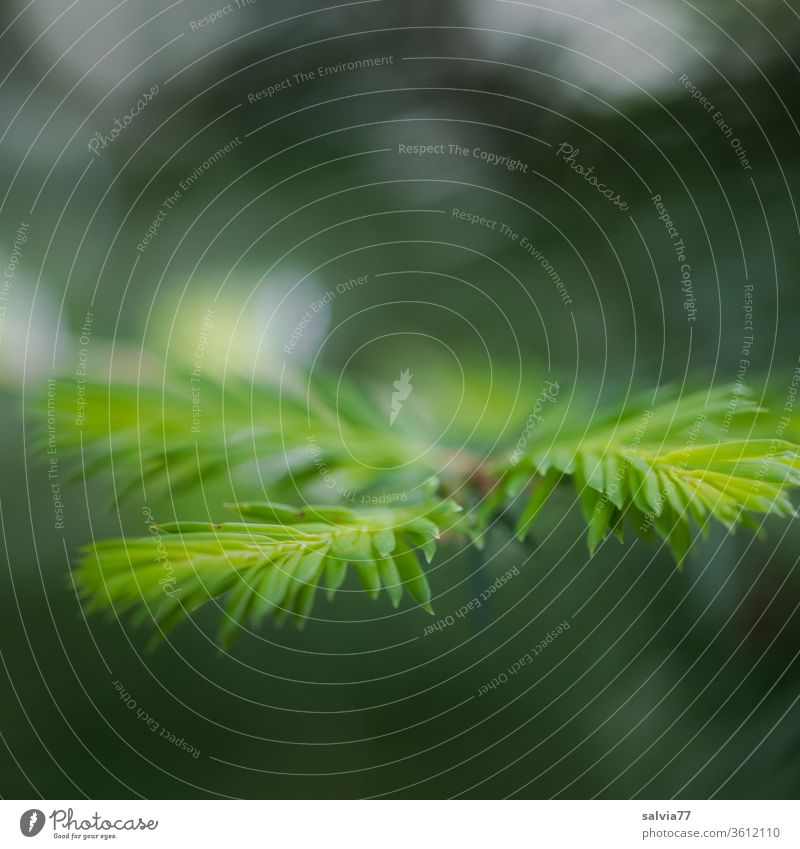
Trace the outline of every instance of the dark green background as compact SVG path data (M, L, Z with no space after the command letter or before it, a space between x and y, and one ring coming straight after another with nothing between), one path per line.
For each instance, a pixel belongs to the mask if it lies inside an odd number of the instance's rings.
M69 577L70 559L87 539L142 529L140 502L112 506L111 474L65 492L65 531L54 530L45 461L30 441L54 351L58 371L74 370L74 342L94 294L91 367L102 374L113 338L115 367L135 374L140 346L185 357L200 315L225 279L217 310L245 316L235 335L246 349L264 333L262 358L277 357L295 322L283 315L270 323L269 301L308 273L322 292L351 276L370 274L369 283L335 299L321 359L328 368L385 389L406 366L418 376L413 403L419 416L446 417L463 385L468 411L483 405L489 361L496 381L487 432L514 414L506 433L512 442L547 372L576 394L577 410L618 403L631 387L722 385L737 379L746 280L754 285L755 339L747 381L781 405L798 360L798 15L785 3L649 3L641 12L621 4L571 4L547 13L508 4L381 2L329 10L306 3L256 3L195 34L189 23L212 10L189 0L145 24L160 7L143 4L102 17L111 2L67 14L31 51L25 51L56 15L55 7L24 15L3 37L0 64L3 139L0 256L8 254L19 221L30 221L30 239L14 281L2 343L2 567L0 571L0 793L6 797L292 797L415 796L794 797L800 784L797 524L769 520L764 541L715 531L679 573L667 553L642 544L607 542L589 561L579 511L567 492L546 513L535 552L494 533L484 570L469 555L445 547L431 574L437 617L451 614L514 565L521 571L479 611L440 633L422 637L430 618L418 609L344 593L303 631L263 629L224 654L214 644L215 611L205 610L153 654L145 652L146 634L100 616L84 621ZM452 220L453 207L505 221L534 242L566 282L573 304L565 308L546 274L519 247L489 231ZM250 105L246 94L318 65L381 55L396 57L392 66L337 74ZM244 143L203 174L170 214L131 274L137 244L166 196L204 160L237 135ZM408 159L396 145L443 143L495 150L528 163L528 174L511 173L470 158ZM670 244L650 198L659 192L688 246L698 314L689 325ZM201 492L174 498L154 487L148 499L155 515L201 516L231 493L215 482ZM564 140L631 204L627 214L611 206L554 155ZM745 172L714 122L677 79L686 72L736 129L753 167ZM573 626L508 684L479 698L474 694L566 618ZM85 147L93 131L107 131L154 82L162 88L152 103L96 160ZM119 700L115 679L163 726L202 750L198 760L159 739ZM235 488L240 498L260 498L247 476ZM3 12L2 30L22 5Z

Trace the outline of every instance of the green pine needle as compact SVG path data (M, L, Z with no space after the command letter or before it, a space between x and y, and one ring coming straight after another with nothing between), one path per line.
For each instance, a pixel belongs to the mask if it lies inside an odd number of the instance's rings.
M424 443L400 428L390 428L387 415L370 397L347 382L299 374L281 384L253 381L235 373L219 377L211 372L200 376L172 368L159 385L62 379L55 382L54 414L59 424L59 448L81 461L73 476L78 480L114 465L117 501L124 501L144 485L159 480L173 493L187 492L204 482L251 464L258 464L261 482L275 488L290 484L297 486L333 474L341 490L364 491L380 476L376 469L406 469L413 460L414 485L420 484L435 471L437 460ZM354 445L370 464L354 463L352 452ZM82 410L80 425L76 421L76 409ZM326 385L338 387L333 395ZM382 481L391 476L383 471Z
M729 415L731 391L684 395L651 407L631 407L615 419L590 424L583 433L541 434L517 464L500 467L501 485L510 494L533 477L534 486L516 527L521 539L560 479L571 477L588 527L588 546L591 553L612 530L621 539L625 519L639 536L648 536L653 531L665 541L679 564L692 546L692 522L704 533L710 520L721 522L731 533L739 526L757 527L756 514L789 517L796 513L788 492L800 484L800 456L797 445L780 439L746 438L754 420L763 410L743 396L738 398L735 416Z
M430 553L443 531L451 527L460 508L450 500L423 505L357 510L340 507L309 506L301 508L265 503L231 505L246 521L217 524L193 522L158 525L148 538L105 540L85 548L75 578L91 612L111 605L117 612L146 609L162 636L210 599L222 599L221 643L228 646L243 627L257 627L269 615L279 622L288 616L301 627L310 614L318 585L323 581L333 595L345 578L348 565L353 567L367 595L375 599L384 588L395 608L405 591L423 608L430 612L431 589L415 552Z
M430 612L431 591L421 561L431 562L441 530L464 535L480 548L492 517L503 513L527 490L514 532L523 540L561 483L570 478L588 526L587 543L591 553L612 533L622 541L627 527L636 537L663 539L679 566L712 520L732 531L742 526L758 530L764 515L794 516L790 490L800 484L800 457L796 444L769 436L768 416L739 389L728 388L668 398L657 404L640 399L602 417L566 410L562 419L532 429L528 443L508 461L482 457L480 445L425 447L425 435L391 428L384 413L361 389L307 377L289 383L301 389L252 384L235 375L223 380L205 377L201 387L203 413L198 427L193 425L191 396L186 380L170 378L165 387L84 384L86 416L80 427L67 427L74 418L74 383L60 382L56 393L62 448L81 449L82 474L92 474L113 460L115 472L125 483L121 496L150 479L161 478L172 491L191 490L206 478L258 460L261 481L273 491L287 480L302 490L329 470L359 493L398 483L391 469L404 469L404 484L425 492L430 503L354 510L346 506L292 506L263 502L229 504L241 521L218 524L187 522L159 526L148 538L102 541L85 549L76 575L90 611L110 606L154 621L163 634L211 599L219 599L223 609L220 639L225 645L245 626L257 627L269 616L278 624L289 618L301 625L310 615L319 585L333 598L351 570L370 599L385 591L395 607L406 591L417 604ZM454 502L439 500L442 492L456 492L469 509L457 517ZM372 459L368 465L357 462L350 450L353 445ZM444 480L429 477L440 468Z

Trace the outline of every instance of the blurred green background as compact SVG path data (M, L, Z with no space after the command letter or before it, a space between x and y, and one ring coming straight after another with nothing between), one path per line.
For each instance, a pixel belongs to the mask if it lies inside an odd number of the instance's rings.
M157 374L166 362L191 356L205 310L215 309L215 326L206 363L263 378L280 372L289 335L311 303L348 278L369 275L367 283L337 295L308 328L291 361L319 364L385 392L404 367L416 374L415 415L445 422L464 396L457 426L513 441L546 377L559 380L582 409L619 404L629 391L669 384L703 387L736 381L743 337L745 285L753 284L754 339L746 382L780 409L798 362L800 228L797 213L800 16L786 3L571 2L540 6L503 2L243 3L200 27L209 3L103 3L8 3L0 20L1 260L19 257L4 297L0 358L4 463L0 499L4 543L0 576L0 793L6 797L502 797L795 797L800 786L800 683L796 522L769 521L766 540L715 532L680 573L664 550L609 541L589 561L580 512L567 492L547 511L536 550L493 535L484 569L467 553L445 548L431 570L437 618L450 615L512 567L520 570L482 609L427 637L430 616L406 603L396 612L353 591L318 606L310 627L245 635L225 654L214 643L215 610L203 610L154 653L145 652L146 635L110 617L84 618L68 575L75 552L93 537L143 531L140 501L113 505L112 474L64 489L64 528L55 527L47 459L31 442L49 376L75 373L82 346L94 376ZM147 494L155 516L203 517L229 497L262 498L253 475L176 496L155 487ZM690 322L673 246L651 198L659 194L686 247L697 318ZM572 627L508 683L480 697L477 692L566 619ZM522 163L513 171L472 156L402 154L399 145L443 145L488 151ZM557 154L564 143L630 206L614 207ZM154 734L120 698L115 681L161 726L201 751L197 759ZM104 148L89 150L156 84L159 92ZM521 239L454 217L454 208L508 225ZM143 251L138 248L160 208L190 178ZM524 235L569 292L567 305L544 266L519 244ZM718 121L724 121L747 154L746 169ZM339 63L345 68L304 81L295 75ZM683 74L713 107L710 111L680 79ZM378 58L382 64L348 70L346 63ZM90 311L91 341L78 341ZM258 94L288 79L272 96Z

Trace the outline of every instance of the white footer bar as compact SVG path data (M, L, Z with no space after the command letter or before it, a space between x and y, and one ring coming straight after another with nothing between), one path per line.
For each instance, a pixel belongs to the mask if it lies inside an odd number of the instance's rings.
M800 803L783 801L353 801L133 801L0 801L0 847L73 844L155 847L230 847L279 846L291 849L410 849L452 849L490 849L595 847L617 849L636 846L667 847L775 847L779 849L800 848Z

